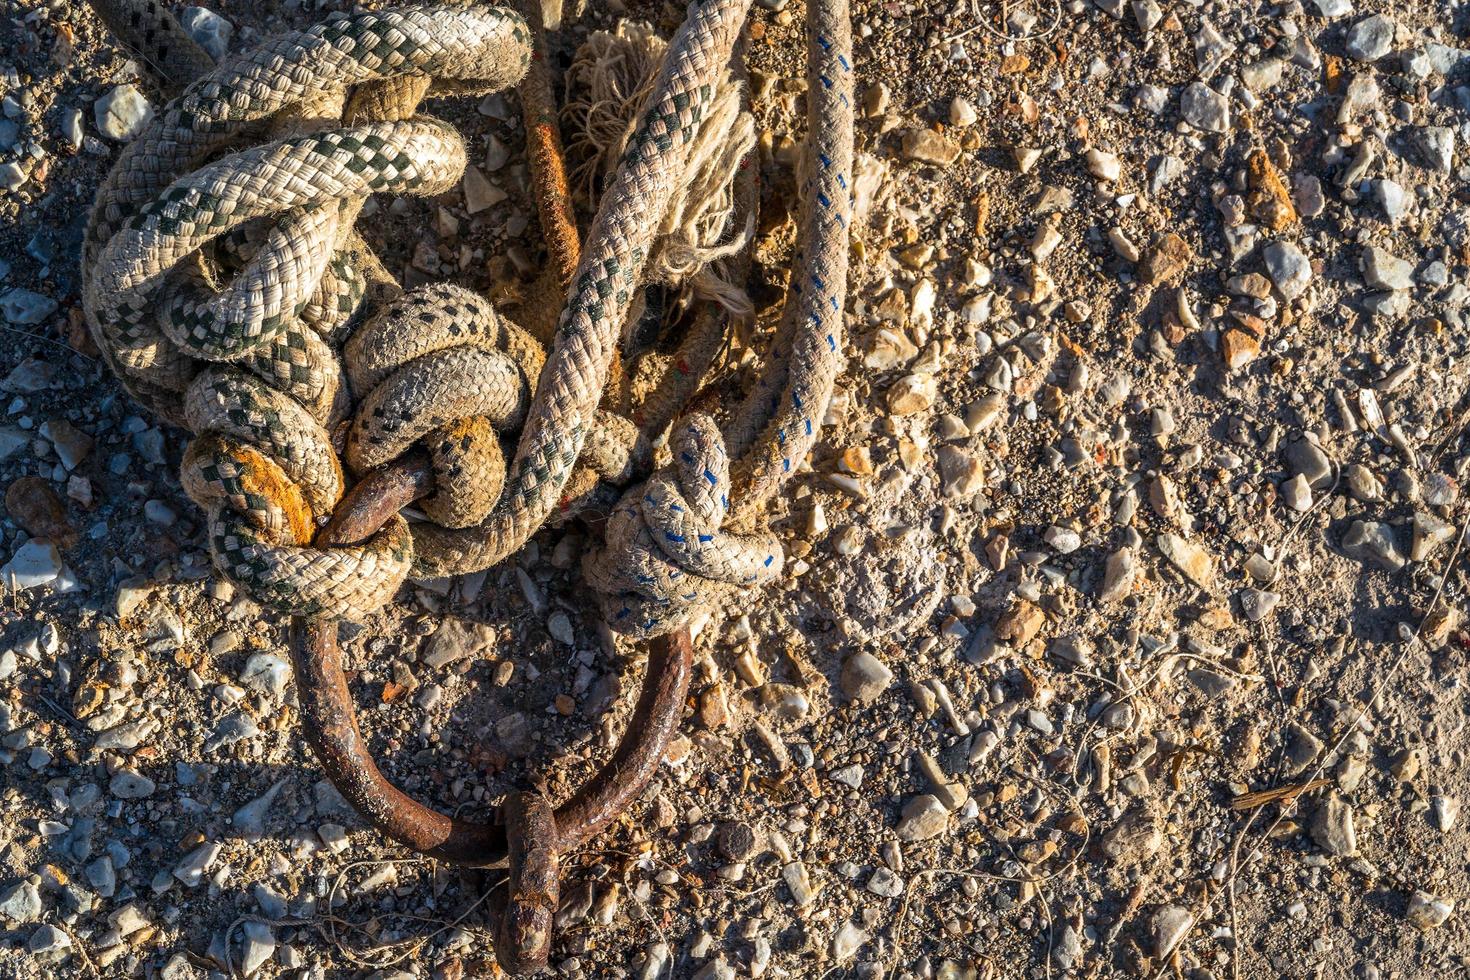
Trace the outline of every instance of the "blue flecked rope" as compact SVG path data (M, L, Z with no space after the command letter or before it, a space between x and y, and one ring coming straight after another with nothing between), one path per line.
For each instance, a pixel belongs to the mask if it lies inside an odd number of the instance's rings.
M584 572L601 596L607 622L617 631L640 637L666 633L688 618L691 613L740 589L770 581L779 575L785 559L779 541L768 531L748 531L772 494L792 475L814 444L840 368L843 343L853 145L852 66L848 0L810 0L807 15L810 143L811 159L804 179L797 264L766 370L722 434L709 416L693 415L674 423L672 463L625 494L608 523L605 545L584 560Z

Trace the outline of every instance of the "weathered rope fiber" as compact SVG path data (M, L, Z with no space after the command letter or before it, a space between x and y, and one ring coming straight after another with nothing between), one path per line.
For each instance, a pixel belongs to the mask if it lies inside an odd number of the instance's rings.
M713 176L731 168L689 162L702 133L737 134L743 157L748 121L722 88L750 0L693 0L685 23L669 46L581 250L549 353L475 294L444 284L402 293L351 228L371 192L437 194L456 183L466 161L458 133L412 110L429 88L486 90L512 83L525 71L533 49L523 20L499 8L431 6L358 14L270 40L195 80L122 155L99 194L85 241L83 305L110 364L141 399L200 435L185 456L185 489L209 511L211 547L221 571L275 609L359 619L388 601L407 575L478 571L515 552L557 509L590 497L600 478L625 486L647 465L647 443L635 424L599 409L621 333L655 254L684 256L676 273L697 277L716 258L743 272L740 222L751 222L752 183ZM745 527L810 449L839 367L846 268L847 174L852 163L851 71L845 0L811 0L809 11L811 161L805 172L800 253L768 376L721 429L700 414L673 423L673 463L627 493L608 522L607 546L587 558L586 570L616 629L644 635L670 628L693 608L780 573L780 543L768 532L732 533L725 525ZM437 491L422 504L430 520L412 529L398 516L359 548L314 549L309 542L348 482L328 430L351 412L342 459L360 475L418 444L429 450ZM721 343L730 306L706 301L683 347L706 364ZM564 277L576 248L576 230L564 219L549 242ZM690 389L676 378L670 395L646 403L661 430ZM501 455L501 432L522 432L509 467ZM701 201L724 202L716 218L684 194L691 179ZM364 296L376 310L353 327ZM537 141L555 157L554 129ZM666 248L679 228L691 244ZM160 44L180 50L161 27Z
M808 117L810 130L799 224L799 252L780 326L762 379L731 420L723 436L710 419L696 415L675 423L674 464L625 495L609 525L606 546L584 560L584 571L602 594L604 614L614 629L641 637L666 632L696 609L726 596L733 587L768 581L780 572L783 552L774 536L764 532L734 533L721 525L746 528L814 445L841 363L848 250L849 179L852 163L853 117L850 25L846 0L810 0L808 7ZM732 469L729 454L742 454Z

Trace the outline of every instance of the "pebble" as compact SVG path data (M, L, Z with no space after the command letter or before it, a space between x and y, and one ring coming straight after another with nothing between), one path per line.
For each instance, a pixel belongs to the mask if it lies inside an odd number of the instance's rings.
M109 789L116 798L128 800L144 798L152 795L156 789L156 784L150 779L132 770L121 769L114 774L109 784Z
M1312 280L1312 270L1309 258L1292 242L1278 241L1267 245L1262 252L1268 275L1280 294L1288 301L1294 300L1305 292Z
M1452 539L1456 532L1455 526L1433 515L1423 511L1415 511L1412 523L1412 539L1410 557L1416 561L1423 561L1430 557L1435 550Z
M1456 797L1444 795L1436 795L1431 800L1431 812L1435 828L1446 833L1450 832L1456 825L1461 808L1460 800Z
M1104 603L1113 602L1128 596L1132 591L1137 571L1136 553L1133 548L1123 547L1109 555L1105 563L1103 580L1098 596L1099 601Z
M957 128L964 128L975 124L978 119L978 112L968 100L961 96L957 96L951 102L948 113L950 125Z
M1293 474L1304 477L1308 484L1315 489L1323 488L1330 484L1333 472L1331 463L1326 453L1312 440L1305 438L1288 441L1283 451L1284 458Z
M1162 554L1177 569L1197 585L1208 591L1213 589L1215 578L1213 558L1204 548L1173 533L1165 532L1156 537L1156 544Z
M912 130L905 134L902 140L902 152L905 159L945 167L955 162L962 150L958 144L932 129L925 128Z
M943 445L938 451L938 461L944 495L953 498L966 498L974 495L985 487L985 472L982 462L966 449L953 445Z
M850 921L842 925L834 936L831 945L831 959L837 963L843 963L855 956L858 950L871 939L870 935Z
M0 570L0 583L23 590L50 584L56 581L64 569L57 546L52 541L33 539L28 541L15 551L10 560Z
M926 373L915 373L905 376L888 389L886 400L889 412L894 415L905 416L925 411L933 405L937 397L937 382L933 375Z
M1387 290L1406 290L1412 286L1413 265L1380 247L1370 246L1363 251L1363 271L1366 283L1372 288Z
M1159 909L1152 918L1151 927L1155 955L1158 960L1165 960L1193 926L1194 917L1187 909L1174 905L1168 905Z
M878 896L888 898L900 898L905 890L905 882L901 877L888 868L879 866L873 873L864 886L867 891Z
M843 692L850 700L864 704L873 701L887 690L891 684L894 676L891 670L871 653L860 651L849 657L844 664L841 673L840 682Z
M40 324L57 311L58 305L56 301L46 296L27 289L13 288L0 297L0 314L8 324L15 326L28 326Z
M215 11L201 7L189 6L182 9L179 15L179 22L193 39L217 62L223 59L228 54L229 44L234 32L233 24Z
M21 881L0 894L0 917L13 924L34 922L40 919L44 910L40 894L35 884L29 881Z
M276 948L276 940L269 925L259 921L247 921L242 926L241 972L243 976L250 977L260 970L274 955Z
M1102 181L1116 182L1121 174L1121 163L1116 155L1092 148L1086 152L1085 159L1088 170L1091 175Z
M782 872L782 878L790 891L796 904L800 907L805 907L811 904L815 899L817 894L813 887L805 864L800 861L792 861L784 866Z
M1231 119L1228 99L1207 85L1196 81L1186 87L1181 97L1180 110L1185 121L1196 128L1207 132L1224 133L1230 129Z
M1312 838L1323 850L1334 856L1351 857L1357 854L1357 846L1353 810L1341 797L1334 793L1329 795L1317 806L1311 825Z
M1442 898L1421 890L1417 890L1410 896L1407 906L1406 918L1409 923L1422 932L1427 932L1443 924L1453 912L1456 903L1454 898Z
M1283 500L1289 508L1299 513L1304 513L1312 509L1313 499L1311 485L1304 475L1297 474L1282 483L1280 492Z
M1375 14L1352 25L1345 34L1344 47L1347 53L1356 60L1368 62L1376 61L1389 53L1392 49L1397 24L1385 14Z
M128 141L139 135L152 119L154 112L152 105L137 87L128 82L115 87L96 101L94 111L97 128L105 137L117 141Z
M904 806L895 831L899 839L908 842L926 840L942 834L947 830L950 819L950 811L939 798L931 794L921 794L911 798Z
M73 470L84 461L94 448L95 440L91 435L78 429L69 422L62 420L52 420L42 424L39 429L40 434L49 440L63 466L68 470Z
M1455 130L1447 126L1422 126L1410 130L1409 140L1419 162L1428 169L1449 175L1453 166L1455 139Z
M72 946L72 940L66 932L56 926L45 924L32 933L27 943L27 950L34 956L54 956L67 950Z
M1262 622L1272 615L1279 604L1281 599L1280 594L1270 591L1254 589L1243 589L1239 594L1242 611L1250 622Z
M1342 541L1342 548L1345 553L1361 561L1374 563L1387 571L1394 572L1404 567L1406 560L1399 547L1393 526L1386 523L1374 521L1356 520L1350 526Z
M207 842L190 851L174 866L171 872L172 876L188 887L195 887L201 882L222 851L224 846L217 842Z
M468 166L462 178L462 191L467 212L472 215L482 212L506 200L509 196L503 189L492 183L478 167Z

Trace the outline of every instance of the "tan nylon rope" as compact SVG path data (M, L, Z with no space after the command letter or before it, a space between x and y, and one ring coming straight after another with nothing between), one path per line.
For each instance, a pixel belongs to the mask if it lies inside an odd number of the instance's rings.
M435 194L455 184L464 166L464 145L452 128L411 112L429 84L451 91L502 87L519 79L533 50L524 20L500 8L437 5L358 14L267 41L195 80L124 153L98 196L84 250L84 300L89 322L109 361L139 397L200 435L186 456L185 486L209 511L212 548L221 571L275 609L359 618L386 603L407 574L449 574L488 567L520 548L566 493L582 493L596 478L573 477L580 458L619 483L628 480L645 454L635 424L598 410L660 221L683 182L683 148L695 135L748 12L749 0L696 0L671 44L636 131L592 223L548 353L476 295L445 284L402 294L351 228L364 199L374 192ZM725 437L707 416L674 423L672 465L628 492L608 525L607 546L586 562L615 628L643 634L668 628L691 607L779 572L781 547L772 535L722 533L726 513L748 520L810 449L839 366L847 248L847 178L851 163L851 70L845 2L809 4L812 151L801 221L802 250L774 355L776 382L756 391L731 422L731 445L748 450L734 463L735 499ZM339 497L346 480L328 432L352 408L344 459L360 473L418 443L431 450L439 491L424 505L432 521L409 528L399 517L358 549L313 549L306 542ZM500 494L499 431L519 427L520 439ZM722 332L704 318L685 343L704 360ZM199 67L187 48L164 35L167 62ZM377 298L378 312L353 329L350 319L365 292ZM335 104L344 124L295 122ZM273 142L249 145L258 123L268 121ZM659 425L672 415L677 398L656 405Z

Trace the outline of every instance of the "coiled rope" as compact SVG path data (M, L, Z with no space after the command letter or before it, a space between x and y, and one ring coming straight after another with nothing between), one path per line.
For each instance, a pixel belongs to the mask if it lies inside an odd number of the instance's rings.
M403 293L352 229L365 198L374 193L435 195L457 184L467 162L463 141L450 126L414 111L426 92L493 92L523 78L535 50L524 18L501 8L442 4L354 14L266 41L193 80L122 153L96 199L83 249L83 309L108 362L138 399L197 434L184 459L183 486L208 513L211 549L218 569L271 609L360 620L390 600L407 575L444 575L484 569L515 552L565 502L602 480L622 487L648 469L648 437L658 436L692 386L641 406L650 428L600 409L624 326L669 213L679 209L689 153L727 75L750 0L693 0L685 23L669 44L574 265L575 231L565 222L551 234L553 275L540 281L543 296L573 269L548 352L540 346L539 302L526 302L517 326L475 293L444 283ZM810 136L796 268L764 376L721 428L705 414L673 422L670 463L624 493L585 569L614 628L643 636L671 628L695 607L778 575L783 557L775 535L752 529L765 502L811 448L841 362L852 129L850 44L846 0L812 0L808 7ZM436 492L421 504L429 520L410 527L400 515L355 548L319 548L310 542L350 482L418 445L430 454ZM706 300L686 341L707 364L731 305ZM204 67L187 42L159 31L155 65L186 73ZM731 209L737 238L752 215L748 203ZM507 465L500 437L520 429L518 447ZM713 236L711 255L727 257L731 239ZM526 84L545 85L544 64ZM125 0L147 11L155 0Z

